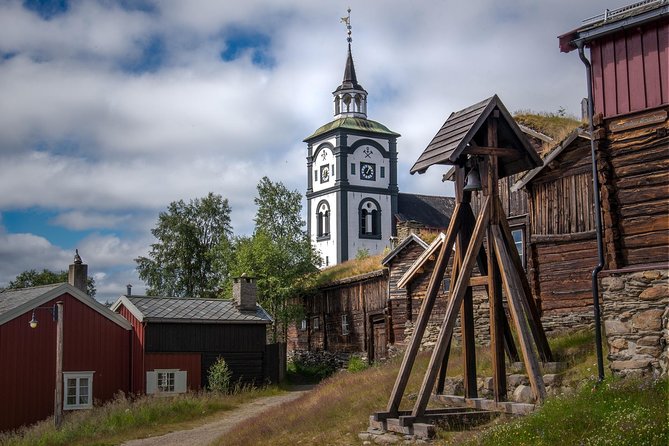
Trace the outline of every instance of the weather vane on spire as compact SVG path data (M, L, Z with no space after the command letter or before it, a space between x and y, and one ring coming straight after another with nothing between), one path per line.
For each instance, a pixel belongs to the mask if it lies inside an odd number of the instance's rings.
M347 33L348 35L347 40L349 44L353 41L351 36L352 32L351 30L352 28L350 22L350 15L351 11L350 6L347 10L348 14L348 16L344 17L341 18L341 23L345 23L348 31Z

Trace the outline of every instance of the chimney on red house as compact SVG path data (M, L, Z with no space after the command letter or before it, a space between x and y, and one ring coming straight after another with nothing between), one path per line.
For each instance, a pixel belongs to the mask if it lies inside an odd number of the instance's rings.
M69 265L68 278L68 283L73 286L77 288L83 292L87 294L87 265L83 263L81 257L79 256L78 249L75 249L74 263Z
M256 278L248 277L243 273L241 277L233 278L233 300L237 308L241 311L256 311L257 293L257 287L255 279Z

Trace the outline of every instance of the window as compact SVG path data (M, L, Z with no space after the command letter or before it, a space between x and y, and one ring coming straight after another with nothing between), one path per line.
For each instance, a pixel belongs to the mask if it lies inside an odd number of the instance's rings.
M379 168L379 172L380 178L385 178L385 166L380 166Z
M351 175L355 175L356 173L356 165L355 163L351 163Z
M318 181L318 171L316 170L314 170L314 181Z
M362 201L359 207L359 237L362 238L381 239L381 215L380 206L374 199L367 199Z
M64 396L63 407L65 410L84 409L92 407L93 372L63 372L64 388Z
M524 250L524 231L522 227L518 229L512 229L511 233L523 266L524 268L526 265Z
M314 331L320 329L320 321L318 316L317 316L312 319L312 327Z
M305 319L304 318L301 322L300 326L300 330L302 331L306 331L307 327L307 320Z
M165 371L163 372L157 372L157 388L159 392L175 392L175 371Z
M347 335L350 333L349 328L348 315L346 314L342 314L341 325L342 323L342 335Z
M329 203L324 200L318 203L317 210L316 221L317 227L317 240L325 240L330 238L330 210Z
M184 393L187 389L187 371L176 369L157 369L152 371L147 372L146 383L147 390L146 391L147 394L167 394Z

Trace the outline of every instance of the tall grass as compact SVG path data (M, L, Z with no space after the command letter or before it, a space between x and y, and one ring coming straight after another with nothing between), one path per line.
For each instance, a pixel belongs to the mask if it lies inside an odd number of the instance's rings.
M352 259L322 270L318 276L316 285L320 285L337 280L371 272L382 269L381 261L384 257L384 253L379 255L366 257L361 259Z
M583 386L575 396L550 398L539 411L520 419L495 426L485 431L469 444L497 446L584 445L613 445L620 446L629 445L666 446L669 442L669 432L667 402L667 379L659 381L621 380L610 378L596 387L592 380Z
M135 399L128 398L122 394L118 394L114 400L102 406L84 411L76 411L68 413L59 431L54 428L52 418L14 433L0 434L0 445L7 446L40 445L108 445L117 444L125 440L166 433L176 426L184 426L193 420L205 418L220 412L230 410L251 399L281 393L276 387L260 389L239 389L235 395L225 395L214 392L188 393L172 397L154 397L148 396Z

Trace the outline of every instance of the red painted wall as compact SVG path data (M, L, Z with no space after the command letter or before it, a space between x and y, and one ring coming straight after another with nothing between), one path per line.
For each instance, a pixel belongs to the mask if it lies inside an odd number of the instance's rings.
M145 371L152 371L156 369L177 369L187 371L187 388L190 390L199 390L201 386L201 357L200 353L146 353Z
M636 28L608 36L591 43L591 59L593 70L593 92L595 113L602 113L605 118L669 104L669 20L649 24L640 29Z
M131 376L131 384L130 388L132 393L141 394L145 393L144 342L144 336L145 332L143 323L138 320L123 304L117 310L118 313L131 323L133 328L132 333L132 341Z
M55 358L56 324L48 310L37 310L36 315L40 325L34 330L29 327L32 310L0 326L0 396L0 430L6 430L45 419L53 414L55 379ZM65 294L41 306L51 307L58 301L64 301L64 351L63 372L93 371L93 401L109 401L118 390L130 391L130 331L123 328L68 294Z

